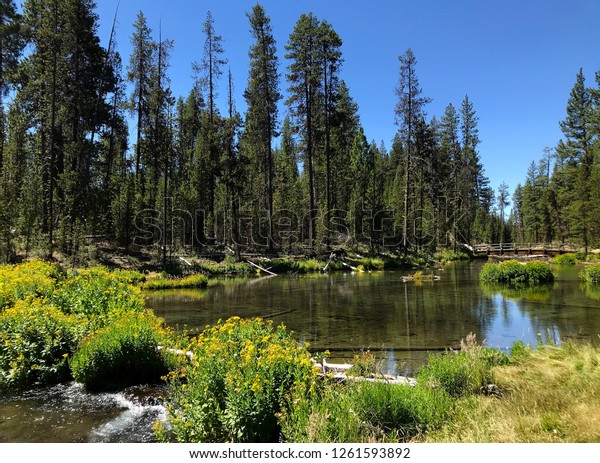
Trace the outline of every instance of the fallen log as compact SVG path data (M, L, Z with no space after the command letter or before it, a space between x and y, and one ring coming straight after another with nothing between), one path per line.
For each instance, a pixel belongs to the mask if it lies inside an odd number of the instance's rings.
M258 265L254 263L248 259L246 259L246 262L252 266L268 274L275 276L277 276L277 274Z

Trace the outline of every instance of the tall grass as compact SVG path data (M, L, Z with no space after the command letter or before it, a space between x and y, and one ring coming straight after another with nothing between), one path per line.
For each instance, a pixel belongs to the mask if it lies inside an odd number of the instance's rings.
M208 284L208 278L202 274L196 274L181 278L162 278L148 279L140 286L144 289L149 290L179 289L190 288L205 288Z
M454 418L448 421L441 427L425 435L420 435L419 440L429 442L509 442L513 443L600 442L600 348L589 345L578 345L567 343L560 346L542 345L533 350L520 343L512 347L509 365L494 368L495 382L504 393L501 398L480 396L461 399L456 402Z
M332 383L325 383L313 395L300 394L292 396L289 405L280 416L283 437L286 442L390 442L406 441L416 434L439 427L450 416L452 409L452 401L449 395L443 391L420 386L413 387L393 384L366 382L360 382L343 385Z

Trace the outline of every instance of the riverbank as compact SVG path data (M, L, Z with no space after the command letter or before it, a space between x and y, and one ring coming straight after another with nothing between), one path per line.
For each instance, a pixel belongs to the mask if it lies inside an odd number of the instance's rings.
M492 371L499 395L478 395L459 399L455 404L453 418L438 429L415 437L416 442L470 443L478 442L518 443L600 442L600 349L586 344L582 345L567 343L561 346L542 345L535 349L523 349L512 358L508 365L495 367Z
M402 269L425 269L434 268L453 261L470 259L468 254L450 249L441 249L436 252L410 252L407 256L392 252L373 252L366 248L362 249L339 247L328 250L315 250L302 254L290 255L282 252L269 255L260 253L242 254L239 260L229 248L207 248L202 253L182 252L168 254L166 268L163 264L160 249L153 247L142 247L132 250L117 247L105 242L97 242L86 246L75 256L66 256L56 251L50 261L66 269L89 268L96 266L103 266L111 269L130 270L152 275L159 273L173 277L203 272L206 276L239 275L249 275L262 272L254 264L279 274L323 272L321 271L360 271ZM17 256L16 263L37 259L45 259L45 256L33 254L29 256Z

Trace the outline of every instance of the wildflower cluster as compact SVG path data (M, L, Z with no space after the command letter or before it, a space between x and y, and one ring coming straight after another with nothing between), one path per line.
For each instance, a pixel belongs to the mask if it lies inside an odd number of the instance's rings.
M242 320L236 316L205 330L189 347L194 355L191 364L172 377L170 388L170 401L168 407L172 432L176 439L183 442L260 442L277 441L279 434L278 416L292 388L310 388L316 375L309 352L291 337L283 326L274 327L272 323L257 319Z
M57 282L61 275L61 273L56 266L42 261L33 261L18 265L8 265L0 267L0 313L4 309L15 305L16 301L24 299L28 297L47 297L51 295Z
M103 382L107 377L100 370L104 368L119 376L131 370L131 364L154 353L156 344L155 339L167 337L160 327L162 321L150 313L145 313L144 303L140 290L129 283L141 281L143 275L136 272L112 272L104 268L94 268L67 275L56 266L45 262L33 261L26 264L0 267L0 389L29 386L35 384L45 384L67 380L72 377L71 360L83 344L87 349L78 356L77 369L83 372L81 378L93 377L92 372ZM117 356L110 357L114 363L99 361L110 342L104 337L114 329L116 334L109 336L111 343L116 339L120 341L111 345L121 358L128 357L124 363L116 362ZM90 346L96 346L102 353L92 355ZM87 380L86 385L97 388L104 388ZM128 348L132 343L140 348L136 351ZM122 329L124 323L132 325L126 330ZM152 336L147 336L149 331L153 331Z
M67 313L78 313L90 316L101 316L113 311L124 311L131 310L138 311L144 309L144 301L139 289L129 285L128 277L122 278L119 273L115 273L101 267L90 268L74 274L60 283L51 298L52 303Z

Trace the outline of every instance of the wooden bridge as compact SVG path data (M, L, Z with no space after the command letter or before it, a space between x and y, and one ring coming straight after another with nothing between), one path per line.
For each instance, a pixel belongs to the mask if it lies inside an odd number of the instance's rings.
M495 244L478 244L471 246L465 246L476 256L528 256L539 255L552 257L566 253L573 253L577 251L576 247L570 244L527 243L499 243Z

